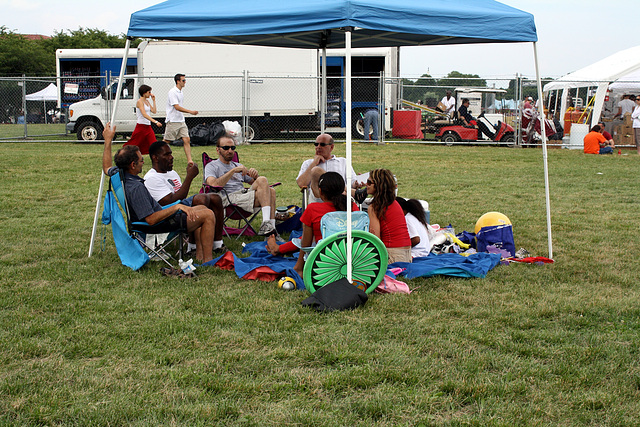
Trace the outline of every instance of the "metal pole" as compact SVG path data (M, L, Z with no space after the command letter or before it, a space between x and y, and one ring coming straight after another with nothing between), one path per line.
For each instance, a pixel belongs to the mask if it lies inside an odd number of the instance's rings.
M378 103L379 107L378 122L378 133L377 137L378 145L384 145L385 128L384 130L385 120L386 107L385 100L385 72L381 70L379 77L379 92ZM365 132L369 131L365 129Z
M28 137L27 120L26 97L26 77L24 73L22 76L22 104L24 123L24 136L25 140Z
M346 191L347 205L347 237L347 280L352 284L352 224L351 201L351 193L350 191L352 179L351 173L352 169L352 131L351 84L351 74L352 70L351 63L351 29L349 28L345 33L345 43L346 53L345 57L346 67L345 91L346 119L346 161L347 159L346 181L348 190Z
M545 190L546 211L547 221L548 244L549 258L553 258L552 238L551 229L551 222L550 201L548 172L547 155L547 141L546 136L543 97L542 87L538 63L537 46L536 42L533 42L535 64L539 107L543 110L539 117L541 128L543 160L544 168Z
M322 56L321 60L322 64L321 97L321 133L325 133L326 123L327 97L327 63L326 47L323 47L322 52Z
M249 128L249 122L247 113L248 111L248 70L243 70L242 93L242 116L243 138L243 143L247 143L247 135Z
M128 58L128 53L130 45L130 39L127 37L125 47L124 54L121 66L116 95L111 116L111 129L115 128L115 119L122 86L123 77L126 69L126 65ZM88 257L91 257L93 250L94 241L96 232L102 195L104 186L105 174L101 172L101 176L98 196L97 199L95 212Z
M522 144L522 128L520 110L519 105L520 105L519 82L519 75L520 74L516 73L516 78L514 84L514 96L516 104L515 107L516 116L515 118L517 125L517 129L516 142L517 146Z

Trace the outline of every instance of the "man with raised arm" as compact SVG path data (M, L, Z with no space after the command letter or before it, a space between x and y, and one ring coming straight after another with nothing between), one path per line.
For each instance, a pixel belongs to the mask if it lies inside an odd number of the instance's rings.
M144 181L139 175L142 171L144 160L137 146L125 146L116 151L114 158L115 168L111 159L111 145L115 132L115 126L113 130L108 122L103 132L104 140L104 147L102 160L103 170L106 175L111 176L123 170L123 184L131 222L145 221L151 226L158 225L157 229L158 233L184 229L195 234L196 242L196 259L206 262L213 259L212 249L215 226L215 218L213 212L204 206L197 206L191 207L179 204L163 209L152 197L144 185Z

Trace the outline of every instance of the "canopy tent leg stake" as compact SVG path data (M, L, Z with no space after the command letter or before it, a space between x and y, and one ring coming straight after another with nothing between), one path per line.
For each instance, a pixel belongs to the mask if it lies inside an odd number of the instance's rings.
M112 113L111 129L115 128L114 118L115 118L120 97L120 93L122 88L122 84L127 62L129 48L131 39L127 36L118 82L116 96L114 102ZM101 201L104 185L104 172L101 173L101 178L94 217L89 252L87 257L91 257L93 250L94 243Z

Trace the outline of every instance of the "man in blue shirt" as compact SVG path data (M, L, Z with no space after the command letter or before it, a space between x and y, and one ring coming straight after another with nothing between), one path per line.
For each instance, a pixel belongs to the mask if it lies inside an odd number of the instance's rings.
M191 207L179 204L163 209L151 196L144 184L144 180L139 175L142 171L144 160L137 146L125 146L118 150L114 156L115 168L111 159L111 148L115 130L108 122L102 134L105 141L102 161L104 174L111 176L123 170L124 174L123 184L131 222L145 221L151 226L158 225L153 231L158 233L181 229L194 233L196 237L196 259L205 262L212 260L213 239L215 228L215 217L212 211L204 206L195 206Z

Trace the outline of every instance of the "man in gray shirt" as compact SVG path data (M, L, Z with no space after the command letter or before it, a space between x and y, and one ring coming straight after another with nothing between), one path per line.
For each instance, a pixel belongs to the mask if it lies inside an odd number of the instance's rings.
M229 198L221 196L224 208L231 203L249 212L253 212L255 208L261 208L262 212L263 222L257 234L265 236L277 235L275 227L275 216L276 198L275 189L270 187L266 177L259 175L256 169L246 167L240 163L233 161L234 153L236 148L234 139L225 135L218 140L216 148L219 158L205 165L204 175L205 183L210 186L223 187ZM244 189L244 183L250 184L250 188Z

